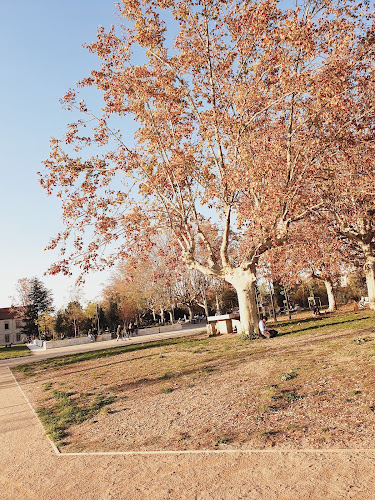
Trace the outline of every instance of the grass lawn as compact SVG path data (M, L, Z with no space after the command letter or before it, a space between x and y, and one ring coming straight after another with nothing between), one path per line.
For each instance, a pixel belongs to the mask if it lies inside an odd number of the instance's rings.
M30 355L30 350L24 345L14 345L10 348L6 348L5 346L0 346L0 360L14 358L28 356Z
M48 432L63 451L99 451L181 449L259 449L271 447L288 448L367 448L375 446L375 314L370 310L354 313L338 313L320 318L295 318L276 325L280 335L272 339L245 340L239 335L226 335L209 338L204 334L193 337L126 346L62 357L12 368L14 373L36 408Z

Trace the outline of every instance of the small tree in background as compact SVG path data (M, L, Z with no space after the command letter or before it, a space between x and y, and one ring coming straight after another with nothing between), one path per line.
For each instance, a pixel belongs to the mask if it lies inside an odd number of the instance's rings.
M73 333L74 337L80 336L82 327L84 326L85 315L82 308L81 304L78 300L70 301L65 310L65 313L68 319L69 325L69 331Z
M52 292L45 287L45 285L37 278L35 277L29 280L29 290L26 297L27 303L24 309L22 332L29 336L39 337L41 332L39 325L40 316L45 313L49 313L53 311L53 301Z

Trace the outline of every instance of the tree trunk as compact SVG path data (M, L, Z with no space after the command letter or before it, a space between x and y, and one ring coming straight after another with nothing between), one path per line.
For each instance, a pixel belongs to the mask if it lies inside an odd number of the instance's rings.
M256 301L255 288L256 276L254 271L244 271L240 269L235 269L230 276L226 276L226 280L232 284L236 290L238 298L240 317L242 332L247 335L252 334L259 336L259 332Z
M192 322L193 320L193 311L191 306L187 305L187 306L189 313L189 321Z
M217 291L215 292L216 300L216 314L219 315L221 314L221 310L219 300Z
M168 311L170 318L170 323L173 324L174 324L173 309L170 311Z
M209 316L208 305L206 291L205 287L203 284L202 289L203 307L206 315L206 319Z
M154 323L156 323L156 318L155 309L150 310L152 311L152 314Z
M291 320L292 319L290 307L289 299L287 290L284 284L284 293L285 295L286 305L288 313L289 320Z
M369 301L369 305L370 309L375 310L375 257L370 250L370 252L365 253L365 260L364 271L366 279L367 288Z
M328 311L332 312L336 310L337 308L333 287L332 281L330 279L326 279L325 281L324 279L324 284L325 284L328 298L328 302L329 308L328 306Z
M172 311L171 318L171 323L174 324L175 320L175 307L173 304L171 307L171 313Z
M161 308L160 311L161 323L164 324L165 322L165 313L163 308Z
M269 283L269 284L271 303L274 320L276 323L277 321L277 317L275 305L273 288L273 284L270 280Z

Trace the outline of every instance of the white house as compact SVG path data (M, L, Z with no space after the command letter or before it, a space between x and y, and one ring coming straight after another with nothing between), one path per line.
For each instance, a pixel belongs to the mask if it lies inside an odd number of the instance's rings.
M17 317L17 310L14 308L0 308L0 345L11 344L20 344L26 341L26 334L21 333L22 325L22 320Z

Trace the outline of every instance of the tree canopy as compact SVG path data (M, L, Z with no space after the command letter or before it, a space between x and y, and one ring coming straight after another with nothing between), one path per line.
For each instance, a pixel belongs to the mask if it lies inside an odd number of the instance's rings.
M93 267L103 268L136 250L151 247L156 233L167 230L179 244L183 260L188 266L231 283L237 291L243 329L246 333L257 328L254 285L259 257L271 248L284 244L291 224L326 206L327 179L350 143L351 160L361 163L371 187L374 181L367 162L373 160L374 80L374 13L367 5L348 0L309 1L291 8L273 0L198 0L187 3L176 0L123 1L119 11L123 24L108 31L100 28L95 42L86 47L101 60L101 66L77 84L79 89L96 88L103 97L102 111L98 114L71 88L62 99L64 106L83 116L69 125L64 139L51 139L51 151L41 183L48 193L55 192L62 200L66 230L51 241L50 249L61 245L63 257L50 271L69 273L73 262L84 272ZM70 254L66 241L71 238L74 244ZM93 146L100 146L101 154L93 152ZM82 234L86 229L90 239L86 242Z

